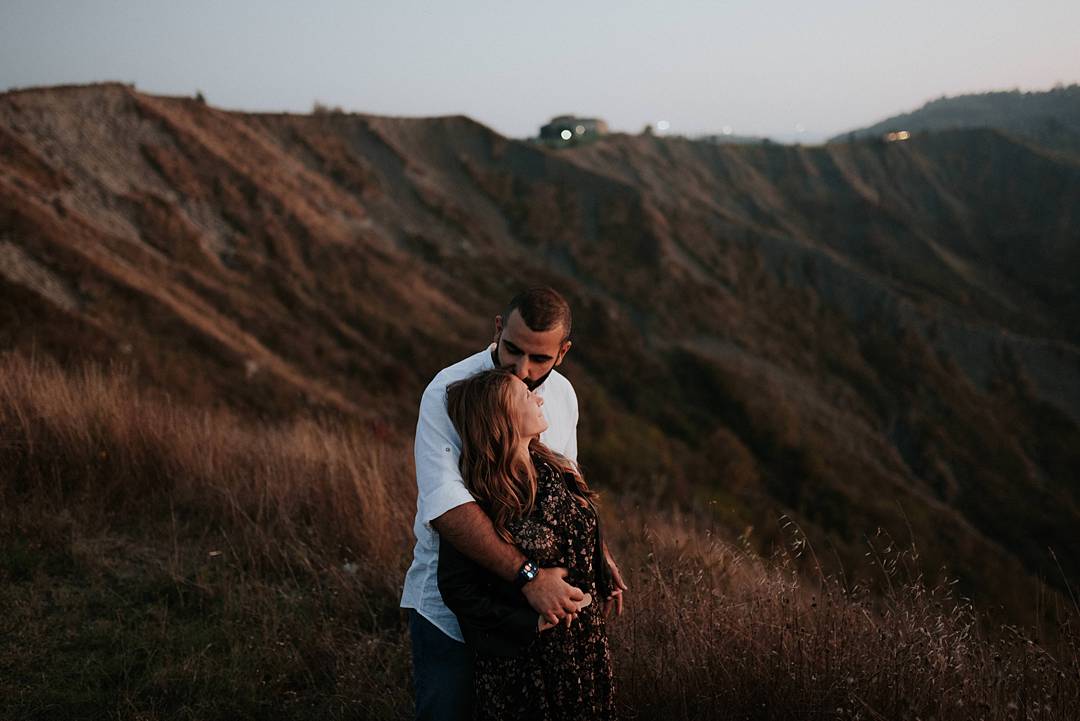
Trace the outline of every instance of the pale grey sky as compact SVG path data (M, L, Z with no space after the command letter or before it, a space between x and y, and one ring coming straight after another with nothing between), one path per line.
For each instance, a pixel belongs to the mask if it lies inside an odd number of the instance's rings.
M215 107L309 112L314 101L367 113L416 116L464 113L509 136L527 137L552 116L565 113L600 116L615 129L636 132L646 124L667 119L672 133L699 134L730 126L735 133L814 141L916 107L937 96L1001 89L1047 89L1056 83L1080 82L1080 2L1073 0L917 0L887 3L868 0L771 0L718 2L609 0L539 3L470 0L436 3L327 0L236 2L228 0L0 0L0 88L120 80L149 93L191 95L199 88Z

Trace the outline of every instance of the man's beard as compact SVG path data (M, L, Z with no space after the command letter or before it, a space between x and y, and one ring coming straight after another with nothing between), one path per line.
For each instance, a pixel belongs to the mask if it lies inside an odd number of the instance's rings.
M554 369L553 366L550 370L541 377L535 381L533 381L526 379L523 381L527 387L530 391L534 391L541 385L542 385Z
M529 391L535 391L538 387L544 383L554 369L553 365L551 369L537 380L534 381L527 379L522 379ZM496 348L491 353L494 366L498 368L508 369L512 366L504 366L500 365L498 354L498 346L496 343Z

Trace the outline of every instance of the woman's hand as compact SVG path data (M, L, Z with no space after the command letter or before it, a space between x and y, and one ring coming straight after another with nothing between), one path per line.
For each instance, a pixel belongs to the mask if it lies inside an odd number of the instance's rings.
M603 547L604 556L609 568L615 587L611 594L604 600L602 609L606 619L610 614L613 607L616 616L620 616L623 611L623 592L629 589L624 581L620 571L609 551L606 542Z
M602 611L605 618L608 618L613 608L615 609L616 615L622 615L623 603L622 599L623 589L617 589L602 602Z
M586 607L590 605L592 599L591 594L585 593L582 601L578 603L576 611L565 616L556 624L546 620L543 616L538 617L538 631L542 632L561 624L568 628L579 613Z

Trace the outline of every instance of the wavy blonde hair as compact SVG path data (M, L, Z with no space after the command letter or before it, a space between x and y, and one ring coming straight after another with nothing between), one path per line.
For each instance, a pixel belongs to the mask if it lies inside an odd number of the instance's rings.
M449 385L447 389L447 404L448 414L461 439L460 469L467 488L488 513L499 536L510 543L516 542L506 527L511 520L527 515L534 508L537 491L537 473L533 463L524 461L515 453L521 436L514 427L511 410L511 392L514 376L510 371L496 368L478 373ZM573 495L583 504L595 508L597 494L588 487L576 465L570 460L546 447L535 437L529 444L530 451L560 471Z

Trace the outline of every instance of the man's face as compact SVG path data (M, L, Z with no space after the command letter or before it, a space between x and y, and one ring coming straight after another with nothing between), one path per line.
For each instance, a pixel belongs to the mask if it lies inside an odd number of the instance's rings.
M546 331L535 331L529 328L515 309L505 321L501 316L496 316L495 327L496 358L499 366L511 371L526 384L529 390L534 390L542 383L553 368L560 365L571 344L569 340L563 341L564 329L560 326Z

